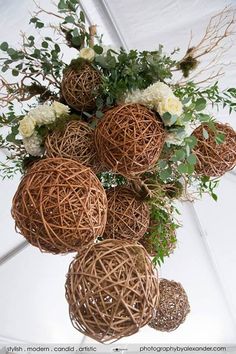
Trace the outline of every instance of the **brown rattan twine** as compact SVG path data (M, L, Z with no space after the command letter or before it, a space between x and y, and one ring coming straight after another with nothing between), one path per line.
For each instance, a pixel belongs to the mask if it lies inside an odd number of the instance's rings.
M186 293L181 284L174 281L170 281L165 279L161 279L159 285L159 302L156 314L149 324L149 326L157 330L162 331L172 331L178 328L185 320L187 315L190 311L190 307Z
M200 175L220 177L228 171L235 167L236 163L236 133L228 124L215 123L217 131L216 133L205 124L200 126L194 130L193 134L197 139L197 144L194 149L197 159L196 172ZM225 137L223 143L219 144L216 143L216 136L219 131L223 133ZM204 128L206 132L207 130L208 137L206 140L204 137Z
M106 240L89 247L82 256L78 255L71 264L68 272L66 284L66 297L69 304L70 317L73 325L76 329L100 342L114 341L122 337L132 335L149 322L153 315L158 303L158 283L156 274L145 250L141 245L130 243L126 241L116 240Z
M102 161L104 166L126 176L133 176L149 170L159 158L165 139L165 132L163 124L159 117L153 112L144 106L137 104L127 104L118 106L105 112L103 119L99 123L95 131L95 141L99 156Z
M63 131L57 130L48 135L45 141L46 156L51 157L61 157L74 159L86 166L90 167L96 171L99 169L99 164L94 143L94 131L87 123L75 120L68 123Z
M99 72L94 69L91 65L86 63L80 69L76 69L73 67L68 68L65 72L63 78L61 86L62 94L68 105L72 107L78 111L93 111L96 107L96 99L98 90L101 83L101 76Z
M33 245L37 247L42 251L54 253L65 253L74 251L78 251L80 247L93 242L95 238L103 233L106 221L107 209L107 201L106 194L100 182L90 168L84 166L76 161L62 158L46 158L34 164L23 178L13 199L12 215L15 220L16 227L25 238Z
M147 229L149 224L149 209L147 204L139 199L131 189L127 187L116 187L111 189L107 192L108 206L108 210L107 221L103 237L109 239L124 239L132 241L137 241L143 236Z

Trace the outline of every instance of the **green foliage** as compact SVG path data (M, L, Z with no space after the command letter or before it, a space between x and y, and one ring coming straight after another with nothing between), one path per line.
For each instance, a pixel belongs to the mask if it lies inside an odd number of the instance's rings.
M160 46L159 50L150 52L146 51L140 52L136 50L131 50L127 53L124 49L120 49L119 53L112 50L108 50L106 55L96 56L94 65L103 72L103 83L101 89L101 97L97 103L99 112L105 106L111 106L122 98L125 93L138 89L144 89L158 80L163 81L172 77L171 69L175 66L175 61L168 56L162 53L162 47Z

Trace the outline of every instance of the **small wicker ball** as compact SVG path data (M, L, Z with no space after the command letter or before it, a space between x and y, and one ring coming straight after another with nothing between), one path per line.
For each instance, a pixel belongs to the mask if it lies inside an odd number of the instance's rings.
M150 256L154 257L158 254L158 250L159 248L162 252L162 257L167 257L171 254L172 254L176 247L177 241L175 231L170 228L167 225L167 231L164 235L160 234L158 234L158 225L154 222L150 222L149 228L145 234L139 241L143 246L146 250ZM157 231L154 230L156 229Z
M40 250L56 254L78 251L80 247L93 242L95 238L103 233L106 221L107 213L107 201L106 194L100 182L90 168L86 167L74 160L59 158L46 158L34 164L28 171L21 181L13 200L12 211L12 215L15 220L17 230L34 246L38 247Z
M190 311L190 307L186 293L181 284L174 281L170 281L166 279L161 279L159 285L159 303L157 307L157 310L155 315L149 324L149 326L157 330L170 332L178 328L185 320L187 315Z
M45 141L46 157L62 157L67 158L74 159L86 166L90 167L96 171L99 170L99 162L94 143L94 131L87 123L80 121L76 120L68 123L63 131L57 130L48 135Z
M145 250L141 245L119 240L107 240L94 244L84 250L83 254L77 256L70 265L66 283L66 296L69 306L70 317L73 325L77 330L86 335L91 337L100 342L115 341L122 337L132 335L151 320L158 303L158 297L159 293L156 273Z
M150 169L155 164L159 157L165 141L165 132L163 123L156 113L141 105L137 104L120 105L105 112L103 119L99 123L95 131L95 142L99 156L104 166L125 176L131 177L144 172Z
M64 74L61 86L62 94L67 104L73 108L78 111L93 111L96 107L96 99L101 82L101 74L96 70L90 65L90 64L86 63L79 68L71 67L67 68Z
M215 123L217 132L221 132L226 136L222 144L217 144L215 140L217 134L213 130L209 129L208 125L203 124L194 130L193 134L197 139L197 144L194 149L197 159L197 163L195 168L198 175L202 175L216 177L220 177L228 171L232 169L236 166L236 133L229 125L220 123ZM208 136L206 140L203 134L204 130L203 129L207 130Z
M117 239L134 241L138 241L144 234L147 230L149 223L149 208L147 204L141 200L137 198L136 194L128 187L121 186L119 187L111 188L107 193L108 204L108 208L107 221L104 233L102 238L109 239Z

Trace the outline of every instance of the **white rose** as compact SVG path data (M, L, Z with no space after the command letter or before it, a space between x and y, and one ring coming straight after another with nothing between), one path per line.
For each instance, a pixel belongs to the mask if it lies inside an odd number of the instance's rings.
M55 113L57 118L58 118L63 115L68 115L70 112L70 108L67 106L59 102L55 101L54 101L51 106L53 109Z
M51 106L45 105L41 105L36 108L32 109L28 114L28 116L32 117L35 121L37 126L41 126L41 125L53 123L56 119L56 115L54 110Z
M19 126L19 132L23 138L30 137L34 132L35 127L36 123L33 117L27 116L26 116L20 121Z
M80 51L80 57L87 60L92 61L95 57L96 53L95 52L92 48L82 48Z
M161 100L159 102L156 108L159 114L162 115L166 112L169 112L170 114L179 116L181 115L183 111L183 107L181 102L177 97L173 96L168 96L170 97L164 98Z

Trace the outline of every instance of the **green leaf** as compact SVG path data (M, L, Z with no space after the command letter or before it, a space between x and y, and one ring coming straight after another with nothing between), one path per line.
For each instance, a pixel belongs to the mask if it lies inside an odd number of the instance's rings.
M104 114L103 113L102 111L97 111L96 114L97 119L98 118L102 118Z
M17 76L19 75L19 71L17 69L13 69L12 71L12 75L16 77Z
M9 66L8 65L4 65L1 70L3 71L1 72L6 72L9 68Z
M197 111L201 111L205 109L206 105L206 100L204 98L200 98L196 100L195 104L195 108Z
M7 51L9 46L7 42L2 42L0 46L0 49L3 51Z
M67 4L66 6L65 0L60 0L58 4L58 9L63 10L63 9L67 9Z
M195 165L197 161L196 156L194 154L190 154L187 158L188 163L191 165Z
M40 29L44 27L44 23L40 22L37 22L35 27Z
M223 133L218 133L215 138L216 143L218 144L222 144L224 142L225 138L225 134Z
M184 140L186 144L191 148L189 149L195 148L193 147L197 144L197 140L195 136L189 136L191 137L186 137Z
M55 51L59 53L61 50L59 45L57 44L55 44Z
M42 47L44 48L48 48L48 43L45 41L42 42Z
M160 179L163 181L166 181L171 176L172 172L171 168L168 168L159 172Z
M170 126L174 124L177 121L178 117L177 115L172 115L168 112L166 112L162 115L162 119L164 123L166 126Z
M31 18L29 23L36 23L40 20L36 17L33 17Z
M94 48L94 51L98 54L102 54L103 52L103 48L102 47L98 45L94 45L93 50Z
M168 162L165 160L159 160L158 163L160 169L163 169L167 167L168 166Z
M85 16L83 11L80 11L80 18L81 22L85 23Z
M216 201L218 200L218 196L214 193L211 193L212 198Z
M182 174L188 173L188 165L183 163L182 162L179 166L178 164L177 170L178 168L178 171Z
M204 139L208 139L209 137L209 135L206 129L204 127L202 130Z
M71 23L74 24L75 22L75 20L73 16L66 16L65 18L65 22L67 23Z
M207 114L200 113L198 116L199 120L202 122L209 122L211 119L211 117Z
M179 161L184 160L184 159L186 155L186 154L185 150L181 149L177 150L171 159L171 160L176 162Z

